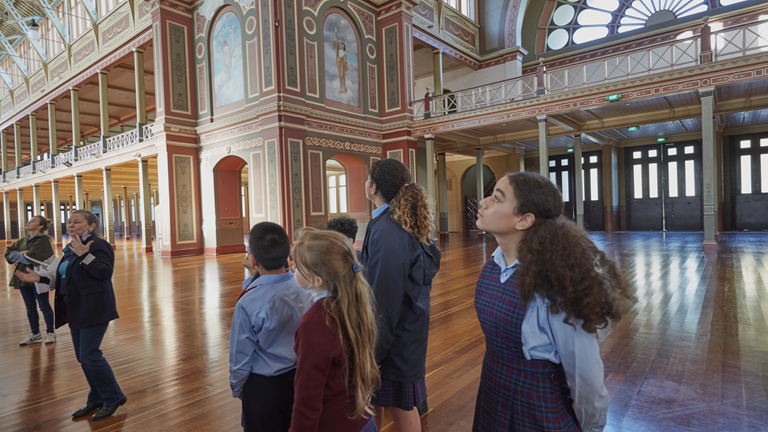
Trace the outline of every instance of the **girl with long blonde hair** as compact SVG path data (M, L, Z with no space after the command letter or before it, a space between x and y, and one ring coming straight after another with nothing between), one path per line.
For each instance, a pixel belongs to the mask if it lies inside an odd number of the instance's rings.
M303 228L292 248L295 278L301 287L317 291L314 304L302 318L296 332L295 349L298 359L295 381L295 397L290 432L320 431L337 432L371 432L377 430L373 417L371 398L374 389L379 385L380 377L374 354L377 332L373 306L373 296L351 243L342 234L332 231L320 231L310 228Z

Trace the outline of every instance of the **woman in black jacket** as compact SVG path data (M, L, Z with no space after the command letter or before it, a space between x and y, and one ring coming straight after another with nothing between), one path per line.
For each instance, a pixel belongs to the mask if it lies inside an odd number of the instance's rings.
M399 161L392 159L379 160L372 165L366 185L366 195L377 207L367 228L362 251L362 262L365 267L367 280L375 293L379 332L376 350L376 359L381 368L382 386L374 393L372 404L377 407L376 420L380 424L384 408L390 409L397 432L420 431L419 415L415 408L426 400L425 369L429 321L431 278L429 263L425 260L422 246L430 245L434 226L426 193L422 187L412 182L408 169Z
M56 289L55 302L55 318L56 328L69 324L76 356L80 363L90 388L86 405L71 414L73 418L82 417L99 410L91 419L98 420L111 416L127 399L121 390L110 367L99 348L110 321L118 318L112 281L114 253L111 245L100 237L98 217L86 210L76 210L70 215L67 228L72 240L64 249L64 254L55 273L41 276L28 268L24 274L16 270L16 275L25 282L37 282L50 283L52 289Z

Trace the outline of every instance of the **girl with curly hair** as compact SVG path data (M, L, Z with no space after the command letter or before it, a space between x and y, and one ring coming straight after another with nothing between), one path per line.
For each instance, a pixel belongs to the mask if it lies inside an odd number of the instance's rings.
M376 409L376 421L380 423L384 408L390 409L397 432L421 431L418 411L414 409L426 401L425 368L428 335L431 277L430 262L425 258L422 245L431 245L431 237L434 227L426 193L422 187L413 183L408 169L399 160L385 159L373 163L365 186L367 198L377 206L368 225L362 249L362 261L365 267L366 276L376 298L376 312L379 319L379 334L376 350L376 361L381 367L382 386L374 394L372 402Z
M631 298L629 284L614 263L571 221L562 216L564 206L560 191L545 177L532 173L507 174L497 183L493 195L482 200L478 212L477 227L494 235L499 245L483 268L477 284L475 306L487 342L472 431L603 431L610 397L604 385L603 367L596 332L621 316L620 302Z

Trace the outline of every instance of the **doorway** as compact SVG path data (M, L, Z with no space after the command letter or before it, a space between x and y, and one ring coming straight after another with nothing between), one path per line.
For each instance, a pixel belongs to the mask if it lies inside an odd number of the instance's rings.
M768 204L768 137L763 133L761 136L739 136L731 138L731 146L734 157L731 157L733 194L732 199L735 224L735 230L768 230L768 219L765 214Z

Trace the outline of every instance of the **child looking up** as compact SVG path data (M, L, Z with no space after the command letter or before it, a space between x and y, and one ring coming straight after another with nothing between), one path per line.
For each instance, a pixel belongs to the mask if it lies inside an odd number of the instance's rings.
M242 399L242 423L245 431L273 432L284 432L289 431L293 401L294 377L296 370L297 359L293 349L295 332L301 318L311 305L311 293L301 288L290 271L284 268L290 252L290 242L287 234L281 226L270 222L263 222L255 225L250 231L248 259L251 267L257 270L261 277L249 279L250 283L241 293L236 305L232 321L230 343L230 384L233 396Z
M473 432L536 431L603 431L610 396L604 384L604 373L596 332L611 321L620 318L620 302L631 297L628 283L613 261L594 245L585 232L562 215L564 205L560 191L550 180L538 174L522 172L506 175L496 184L493 195L482 200L478 210L477 227L495 236L499 246L483 268L477 284L475 305L486 342L486 347L473 425Z
M351 244L345 236L337 232L306 228L301 230L292 250L296 279L299 285L315 292L316 302L304 316L296 332L295 350L298 357L298 365L295 380L295 397L290 432L371 432L377 430L370 401L374 389L379 383L380 377L374 355L376 332L372 292L364 277Z

